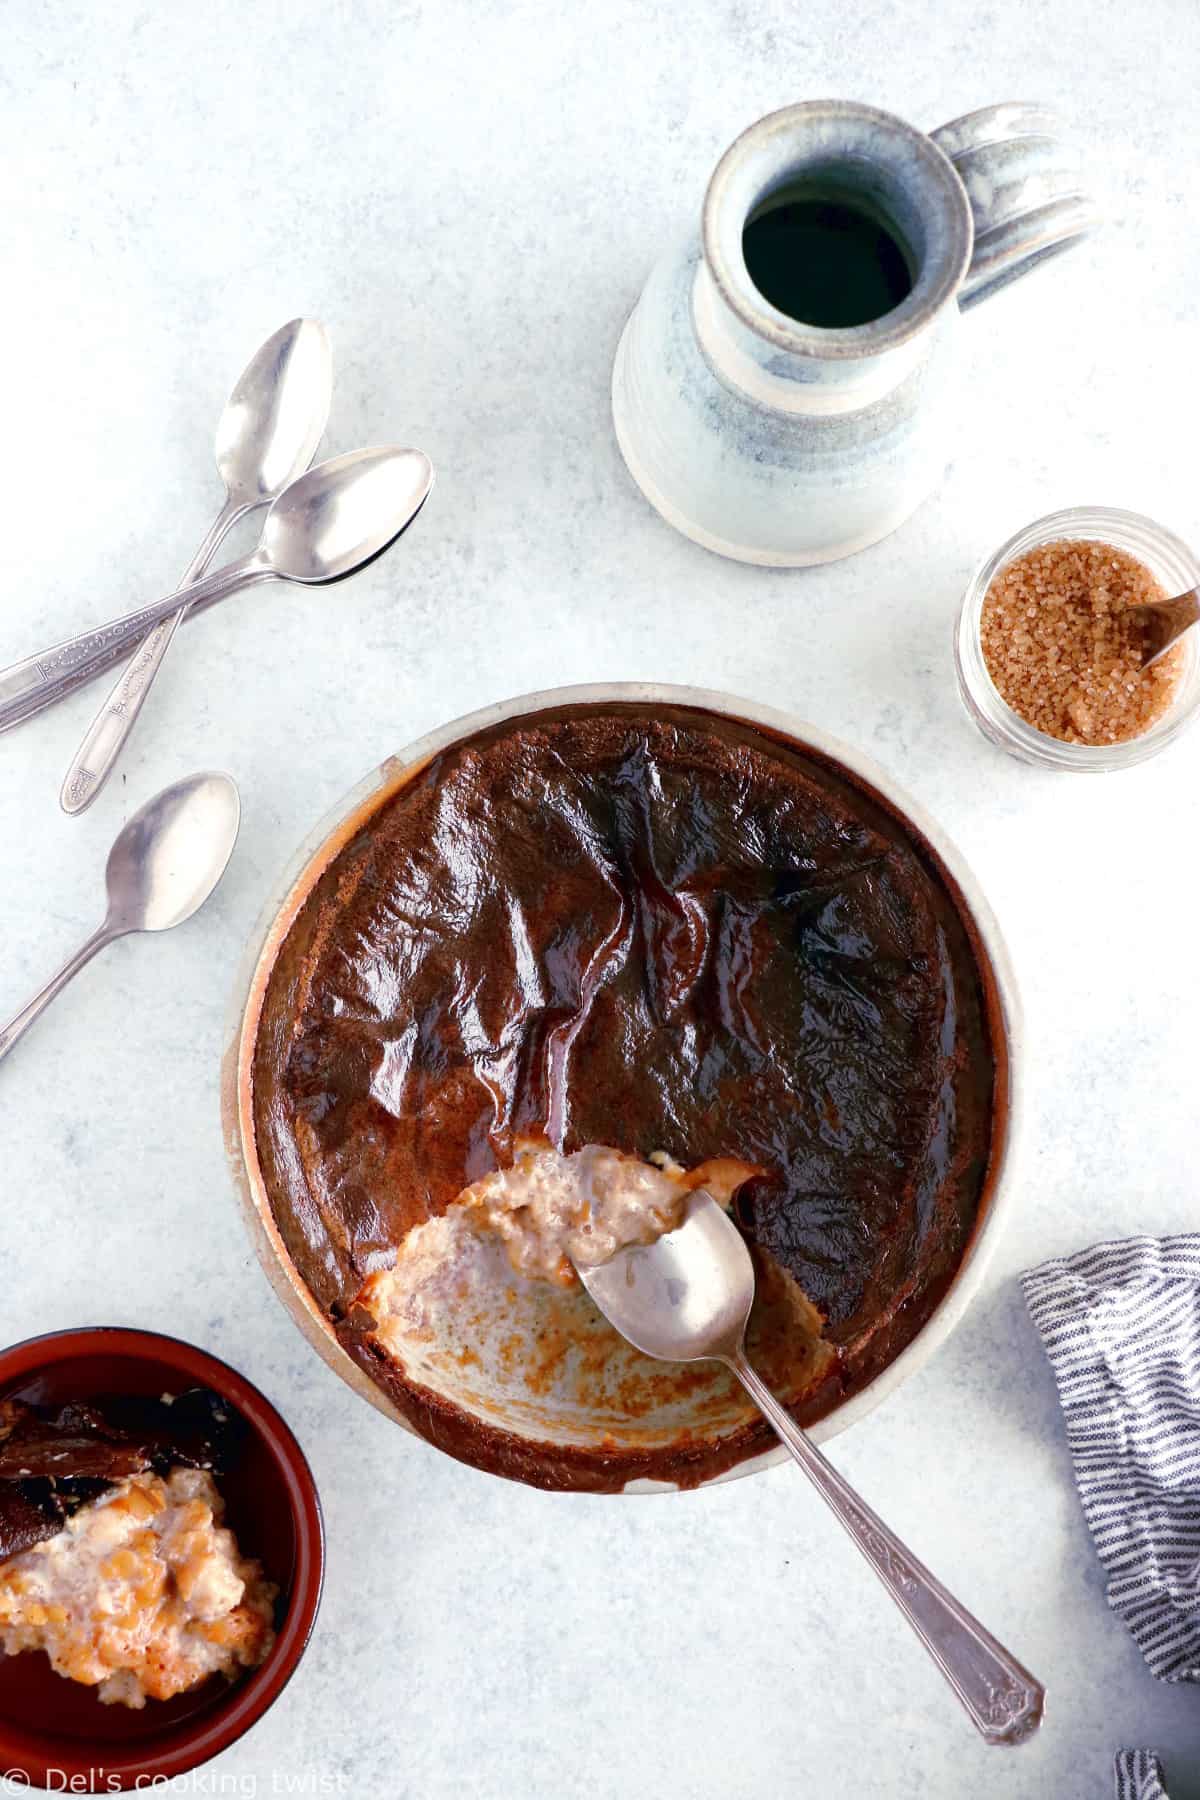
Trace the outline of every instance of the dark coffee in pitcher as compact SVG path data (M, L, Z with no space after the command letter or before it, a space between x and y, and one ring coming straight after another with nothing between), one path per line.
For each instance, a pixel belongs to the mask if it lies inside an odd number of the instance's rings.
M744 228L742 246L747 270L756 288L768 302L798 322L825 328L853 327L874 321L892 310L912 292L913 275L901 243L878 217L853 201L813 191L810 187L791 187L778 191L750 216Z

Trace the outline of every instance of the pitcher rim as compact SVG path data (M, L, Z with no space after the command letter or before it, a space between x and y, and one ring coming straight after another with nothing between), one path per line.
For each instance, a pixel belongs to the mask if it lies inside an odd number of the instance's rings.
M729 145L716 165L707 188L702 211L701 242L704 263L722 299L749 330L784 352L820 359L847 359L879 354L907 342L924 329L957 294L970 264L974 240L973 218L966 188L948 156L927 134L891 112L856 101L826 99L795 103L758 118ZM911 292L894 309L863 325L829 328L799 322L770 303L752 282L742 254L741 234L748 212L737 223L733 254L728 254L723 239L730 186L750 156L769 139L817 117L851 119L874 124L902 138L915 152L925 173L930 203L937 207L946 230L945 250L933 265L918 270Z

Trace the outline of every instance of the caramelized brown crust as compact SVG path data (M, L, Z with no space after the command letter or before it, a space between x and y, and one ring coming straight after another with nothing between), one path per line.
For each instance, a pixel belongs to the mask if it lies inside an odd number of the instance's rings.
M971 931L944 872L909 827L842 770L756 727L693 709L613 706L562 709L494 727L444 753L383 801L315 882L281 947L268 981L252 1067L257 1149L272 1209L290 1256L350 1352L426 1436L467 1461L546 1486L616 1487L637 1474L694 1483L766 1445L765 1431L655 1453L540 1447L482 1426L406 1380L369 1342L352 1298L413 1226L444 1211L464 1187L510 1159L514 1138L542 1133L566 1152L593 1141L645 1156L663 1150L684 1165L729 1155L771 1170L739 1191L736 1212L749 1238L784 1267L825 1316L838 1371L796 1409L810 1423L888 1364L923 1325L960 1265L984 1192L993 1132L994 1036Z
M229 1465L247 1428L225 1400L210 1390L195 1388L173 1399L114 1395L54 1407L40 1407L11 1397L0 1400L0 1562L57 1533L73 1513L130 1475L152 1469L162 1472L173 1466L215 1469Z

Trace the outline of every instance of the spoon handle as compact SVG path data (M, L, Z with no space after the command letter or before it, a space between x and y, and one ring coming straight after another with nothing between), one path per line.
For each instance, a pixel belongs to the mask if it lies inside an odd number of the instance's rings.
M94 956L120 933L112 931L106 921L75 953L45 985L6 1025L0 1026L0 1062L4 1058L63 988Z
M186 602L189 611L212 604L273 575L270 569L253 556L219 570L187 588L91 631L85 632L0 670L0 733L34 716L128 655L148 631Z
M857 1544L942 1671L985 1740L991 1744L1014 1745L1032 1736L1042 1722L1045 1688L962 1606L912 1554L854 1491L793 1420L739 1350L727 1362L793 1456Z
M70 816L84 811L100 792L119 757L187 609L185 604L152 628L135 653L92 722L67 771L60 793L60 805ZM227 499L180 581L181 590L197 582L233 526L252 509L254 504Z

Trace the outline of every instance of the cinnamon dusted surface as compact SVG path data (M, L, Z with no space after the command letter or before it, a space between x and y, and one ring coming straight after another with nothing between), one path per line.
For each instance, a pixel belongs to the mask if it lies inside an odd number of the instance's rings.
M450 1396L414 1381L371 1339L375 1321L355 1298L414 1228L443 1215L464 1187L511 1161L516 1140L541 1134L567 1153L597 1142L640 1156L663 1152L685 1166L729 1156L770 1171L740 1188L734 1208L752 1242L821 1313L834 1367L814 1363L807 1338L792 1370L795 1410L810 1421L867 1381L909 1342L946 1289L970 1237L983 1190L991 1141L994 1070L978 968L965 925L931 855L886 808L821 759L751 726L692 709L570 708L500 725L443 754L382 802L318 878L282 944L267 986L253 1066L255 1126L266 1188L288 1251L349 1350L423 1431L468 1460L552 1485L619 1486L634 1473L697 1481L770 1441L752 1421L664 1444L610 1429L590 1443L478 1424Z

